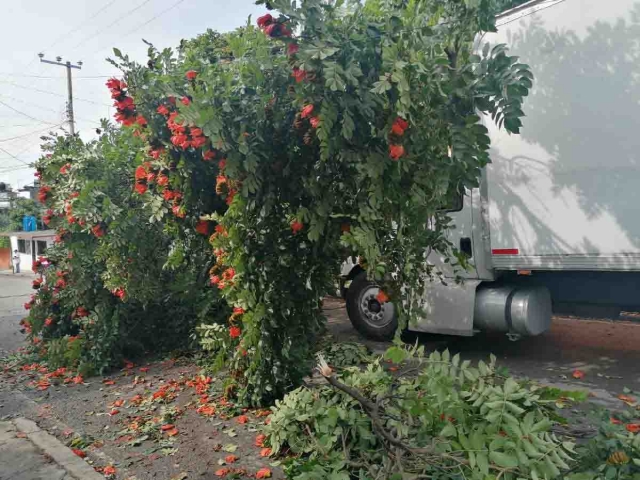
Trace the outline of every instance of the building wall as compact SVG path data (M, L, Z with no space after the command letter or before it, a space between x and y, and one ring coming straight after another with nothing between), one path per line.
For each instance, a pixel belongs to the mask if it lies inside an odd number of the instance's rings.
M13 253L15 250L19 250L18 243L19 240L25 240L26 244L30 244L30 253L19 253L21 262L21 271L31 271L34 256L33 252L35 251L35 258L44 254L44 252L38 249L38 241L45 241L48 249L53 243L54 237L50 236L27 238L22 239L17 236L10 237L11 245L11 257L13 257Z
M11 256L10 252L11 252L10 248L0 248L0 270L7 270L11 269L11 265L10 260Z

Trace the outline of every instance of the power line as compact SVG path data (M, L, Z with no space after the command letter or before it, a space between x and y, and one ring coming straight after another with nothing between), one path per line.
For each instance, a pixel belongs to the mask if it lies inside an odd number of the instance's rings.
M67 78L64 76L53 76L33 75L15 74L7 72L0 72L0 75L11 77L22 78L29 78L52 79L62 79L60 80ZM105 75L85 76L74 76L74 80L77 79L97 79L110 78L114 76L114 74L109 75Z
M158 18L176 7L186 0L179 0L161 12L152 17L152 18L141 24L136 26L135 28L121 37L122 38L126 37L136 32L141 28L156 20Z
M39 89L31 87L27 87L16 83L4 80L0 80L0 83L8 84L15 87L38 92L52 95L62 97L66 97L65 95L57 93L58 92L53 92L46 90ZM88 103L104 106L110 107L111 105L87 99L80 98L78 97L74 97L75 100L82 101Z
M42 50L42 52L46 51L50 49L57 44L62 40L68 37L72 34L83 28L84 24L90 21L112 5L119 0L112 0L105 5L89 17L85 19L74 27L62 35L57 38L53 43L46 48Z
M25 101L17 98L2 94L0 94L0 98L1 97L15 101L27 105L32 106L39 109L53 112L59 115L61 111L41 106L41 105L30 102ZM83 117L75 116L76 120L81 120L92 123L96 125L101 125L94 120L88 119ZM55 123L47 122L43 122L39 120L39 122L44 123L48 123L51 125L56 125Z
M123 19L128 17L129 15L138 10L151 1L152 0L144 0L141 4L125 13L120 16L110 24L91 35L82 39L79 43L71 48L74 50L81 46L85 44L92 39L101 34L119 22Z
M16 156L12 154L6 150L4 148L0 147L0 151L1 151L22 163L28 166L32 166L30 164L24 161Z
M41 123L47 123L51 125L56 125L56 124L36 118L30 115L18 110L11 106L1 100L0 101L0 105L2 105L12 110L17 113L36 121L40 122Z
M51 126L47 126L46 128L40 129L36 131L32 131L32 132L8 138L0 139L0 143L2 143L26 137L48 130L52 128ZM60 124L56 126L60 126L62 124Z

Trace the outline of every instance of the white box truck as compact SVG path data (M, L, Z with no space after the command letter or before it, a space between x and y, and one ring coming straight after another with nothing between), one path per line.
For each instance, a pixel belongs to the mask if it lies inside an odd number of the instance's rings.
M497 129L489 118L485 123L491 134L491 163L483 172L479 188L467 192L460 210L451 214L456 227L451 233L452 240L471 257L474 268L466 273L463 285L431 283L424 295L427 318L408 328L418 331L471 336L476 330L495 330L522 336L540 334L550 327L552 312L616 317L621 310L640 311L640 4L629 0L535 0L498 16L498 32L482 36L477 45L507 43L511 53L530 66L535 76L533 89L525 100L523 125L519 136ZM377 303L378 286L367 280L358 266L350 263L343 270L348 313L353 324L366 336L387 339L395 330L394 305Z

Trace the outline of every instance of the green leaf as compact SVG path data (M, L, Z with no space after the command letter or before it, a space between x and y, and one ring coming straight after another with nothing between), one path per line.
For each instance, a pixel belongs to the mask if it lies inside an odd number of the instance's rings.
M385 352L384 357L387 360L391 360L393 363L398 364L402 362L406 359L407 353L405 349L398 347L395 346L391 347Z
M123 57L121 50L115 47L113 49L114 54L119 58L122 59Z
M517 457L514 455L509 455L502 452L494 451L489 453L489 457L493 463L501 467L506 468L513 468L517 467L519 463Z

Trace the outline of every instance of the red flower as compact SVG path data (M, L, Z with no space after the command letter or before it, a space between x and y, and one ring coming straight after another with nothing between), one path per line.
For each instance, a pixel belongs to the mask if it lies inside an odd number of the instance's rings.
M105 476L114 475L116 474L116 468L111 465L104 467L103 472L103 473Z
M235 463L239 458L238 456L234 455L227 455L225 458L225 462L228 463Z
M136 118L136 123L141 126L147 126L148 122L147 121L143 116L139 115Z
M48 327L52 325L53 323L53 319L52 317L48 317L45 319L44 326L47 327Z
M614 417L610 417L610 420L611 424L617 425L621 425L622 423L623 422L619 420Z
M193 70L188 70L185 75L188 80L195 80L198 74L197 71Z
M121 81L115 78L111 78L106 82L106 86L111 90L122 90Z
M300 83L305 80L306 76L306 71L295 67L293 70L292 75L295 79L297 83Z
M631 423L626 425L626 430L630 432L635 434L640 432L640 423Z
M203 235L208 235L209 231L209 223L210 222L201 220L197 222L195 229L197 232Z
M71 169L71 164L69 163L67 163L60 168L60 173L64 175L66 175L69 171L70 167Z
M165 189L163 193L163 198L167 201L171 201L174 197L175 196L174 192L169 189Z
M294 43L289 43L287 49L287 53L290 55L294 55L299 51L299 47L298 44Z
M207 160L206 161L214 159L216 155L214 151L210 150L206 150L208 151L203 152L203 160Z
M192 137L198 137L203 135L203 131L199 128L195 127L192 127L190 130Z
M138 180L145 179L147 174L147 172L143 165L139 166L138 166L135 171L135 179Z
M83 382L84 381L82 376L80 375L76 375L72 380L74 384L82 384ZM71 339L72 338L68 339L71 340Z
M304 227L303 223L299 222L298 220L294 220L290 225L291 229L294 234L296 234L301 231Z
M248 421L248 417L245 415L241 415L236 418L236 421L241 424L246 424Z
M233 314L237 315L241 315L245 313L245 310L241 307L234 307L233 312Z
M105 235L105 232L101 224L96 224L98 225L93 226L91 230L94 235L99 238Z
M175 97L171 96L167 97L168 102L175 106L176 105L176 101Z
M121 299L122 299L125 297L126 293L124 289L122 288L118 288L114 290L113 289L113 294L117 297Z
M377 295L376 298L377 299L379 303L385 303L389 301L389 298L387 294L382 290L380 290Z
M75 310L75 313L76 317L80 317L80 318L88 316L90 312L84 307L82 305Z
M196 136L198 137L193 137L191 141L191 146L194 148L199 148L203 147L206 143L207 142L207 138L203 136Z
M271 470L267 468L261 468L256 474L256 479L260 479L271 478L272 474L271 475Z
M390 157L394 160L398 160L400 158L405 155L405 150L404 146L400 145L390 145L389 150Z
M262 450L261 448L260 455L262 457L267 457L271 456L272 452L271 448L263 448Z
M228 468L219 468L215 473L215 475L219 477L223 477L227 475L231 470Z
M320 118L316 116L317 117L313 117L310 119L310 123L311 125L314 129L318 127L320 122Z
M186 106L190 105L191 101L188 97L184 96L186 97L182 97L180 101L181 101L182 104Z
M226 167L227 161L226 159L221 159L218 163L218 167L221 171L222 170Z
M81 458L85 458L86 457L86 453L82 450L78 449L72 449L72 452L76 455Z
M186 213L182 207L178 205L176 205L172 207L172 211L175 216L179 218L184 218L186 215Z
M185 134L178 134L171 137L171 141L174 145L179 146L187 149L190 143L188 140L188 136ZM187 144L186 148L185 147Z
M160 186L165 186L168 184L169 180L168 176L167 176L163 174L159 174L157 178L157 184Z
M242 333L240 328L236 326L232 326L229 330L229 334L231 338L236 338L240 337L241 333ZM241 422L239 423L243 423L245 422Z
M392 131L395 135L402 136L409 125L407 121L400 117L397 117L392 126Z
M223 272L223 278L226 280L230 280L234 278L235 274L235 270L233 268L229 268Z
M210 280L211 284L216 285L218 285L220 282L220 277L216 275L214 275L210 277Z
M154 173L151 172L147 174L146 179L147 183L153 183L156 177Z
M135 189L137 193L141 195L145 193L147 193L146 192L148 188L146 183L141 182L137 182L135 186Z
M306 118L310 116L313 112L314 110L314 106L310 104L311 105L306 105L301 111L301 116L302 118Z
M169 110L165 105L161 105L157 108L156 112L160 114L165 116L169 115Z
M272 15L267 13L267 14L257 18L257 24L260 28L264 28L270 25L274 22Z
M574 371L572 374L573 378L577 379L581 379L584 378L585 374L583 371L579 370L574 370Z
M264 443L267 438L266 435L262 434L260 434L256 437L255 442L255 446L258 447L264 447Z

